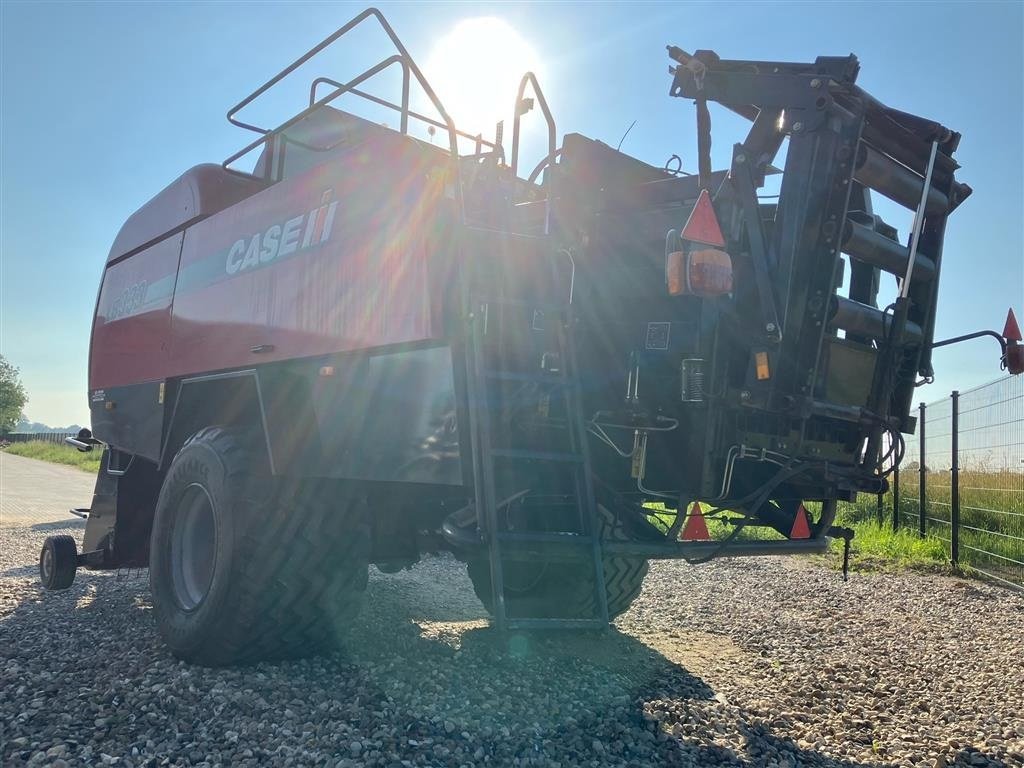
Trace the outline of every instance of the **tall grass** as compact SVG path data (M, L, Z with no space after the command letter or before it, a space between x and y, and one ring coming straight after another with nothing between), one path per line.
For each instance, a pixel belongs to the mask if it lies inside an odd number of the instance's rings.
M98 449L85 453L81 452L70 446L40 441L30 441L21 443L13 443L2 449L7 453L50 462L72 466L87 472L95 473L99 471L101 454Z
M1024 585L1024 523L1024 473L1004 470L993 471L961 470L959 478L960 520L960 562L968 566L972 565L1012 582ZM925 528L927 533L948 541L951 534L952 487L950 471L928 471L925 476ZM919 528L921 509L919 487L920 475L916 468L907 468L900 474L900 515L902 524L915 530ZM887 515L891 518L891 494L886 497Z
M933 569L950 564L949 545L936 535L920 536L916 526L905 524L894 531L891 525L892 514L891 506L883 506L883 518L880 524L878 520L876 497L862 495L856 503L841 503L837 510L837 524L854 530L854 537L851 544L851 553L855 565L884 568L891 566ZM831 547L833 552L840 553L843 545L842 540L833 540Z

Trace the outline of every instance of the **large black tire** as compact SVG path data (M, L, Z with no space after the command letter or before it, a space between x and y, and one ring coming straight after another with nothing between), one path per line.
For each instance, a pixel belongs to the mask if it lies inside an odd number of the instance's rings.
M595 618L597 614L593 565L588 559L571 562L504 562L503 574L505 583L505 603L508 616L514 618L557 618L580 619ZM610 620L624 613L639 595L648 570L648 561L643 558L605 555L602 559ZM473 558L468 561L467 568L475 593L489 612L494 612L492 584L489 561L485 558ZM601 536L606 540L624 540L628 537L616 523L614 514L604 506L598 505Z
M74 581L77 568L77 546L74 538L68 535L49 535L45 540L40 555L39 567L42 586L46 589L52 591L68 589Z
M242 432L210 426L191 437L173 459L161 489L155 513L150 550L150 583L159 631L175 655L190 662L213 666L310 655L329 649L357 611L367 582L369 537L364 505L357 497L339 492L338 484L308 481L296 486L266 477Z

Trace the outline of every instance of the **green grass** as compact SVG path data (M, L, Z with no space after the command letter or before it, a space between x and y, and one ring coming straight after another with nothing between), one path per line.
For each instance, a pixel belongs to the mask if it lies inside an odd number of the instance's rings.
M4 448L7 453L55 463L69 465L87 472L95 473L99 470L101 454L100 450L84 453L70 446L62 445L41 441L32 441L21 443L13 443Z
M901 527L893 532L891 504L883 506L883 523L879 525L877 517L877 501L875 496L862 495L855 504L841 503L837 511L837 525L852 528L855 532L851 547L851 563L856 567L868 567L872 568L905 567L926 570L947 569L950 562L949 544L933 534L920 537L915 521L904 520ZM843 544L841 540L832 540L830 551L841 554Z
M960 494L960 561L963 566L974 566L1013 582L1021 583L1024 578L1024 567L1013 563L1024 562L1024 472L975 468L961 470L959 480ZM928 471L926 478L926 520L928 532L949 538L952 490L950 471ZM915 529L919 524L919 472L912 465L901 472L901 517L904 525ZM887 513L891 518L891 496L887 496Z

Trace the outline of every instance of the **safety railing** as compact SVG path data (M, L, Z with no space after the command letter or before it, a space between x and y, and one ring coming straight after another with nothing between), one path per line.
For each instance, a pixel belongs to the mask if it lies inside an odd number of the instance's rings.
M911 527L921 535L935 536L948 543L951 564L964 566L1009 586L1024 590L1024 377L1008 376L964 392L953 391L948 398L919 406L917 435L907 440L907 450L889 494L878 499L879 516L891 504L892 528Z
M221 165L227 170L234 170L229 166L262 145L267 145L269 156L274 152L274 138L318 108L338 98L345 93L351 93L400 112L400 127L403 134L408 132L409 118L419 119L423 117L409 109L409 92L412 79L416 81L440 117L440 121L433 121L434 125L448 131L450 156L456 160L459 156L458 144L460 133L435 92L395 32L378 9L368 8L271 78L228 111L226 119L234 125L258 133L260 137L225 160ZM238 118L239 113L288 76L363 22L371 18L375 18L398 52L345 83L331 82L335 89L322 99L315 99L315 91L320 79L311 86L310 106L272 130L245 122ZM403 67L401 104L395 104L368 94L356 87L395 64ZM270 173L271 164L267 163L266 173Z

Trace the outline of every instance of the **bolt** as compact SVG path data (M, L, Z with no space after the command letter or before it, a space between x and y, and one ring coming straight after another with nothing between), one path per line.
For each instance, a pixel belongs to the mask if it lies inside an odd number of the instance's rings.
M810 86L813 88L819 88L821 85L821 80L817 78L810 80Z
M773 333L776 331L776 327L775 323L768 322L765 328L768 333Z
M803 128L803 123L798 121L793 124L792 128L793 132L800 132Z
M751 393L747 390L743 390L740 394L740 398L742 402L746 402L750 401L751 397Z
M744 163L746 158L744 154L738 154L735 158L735 162L738 163Z

